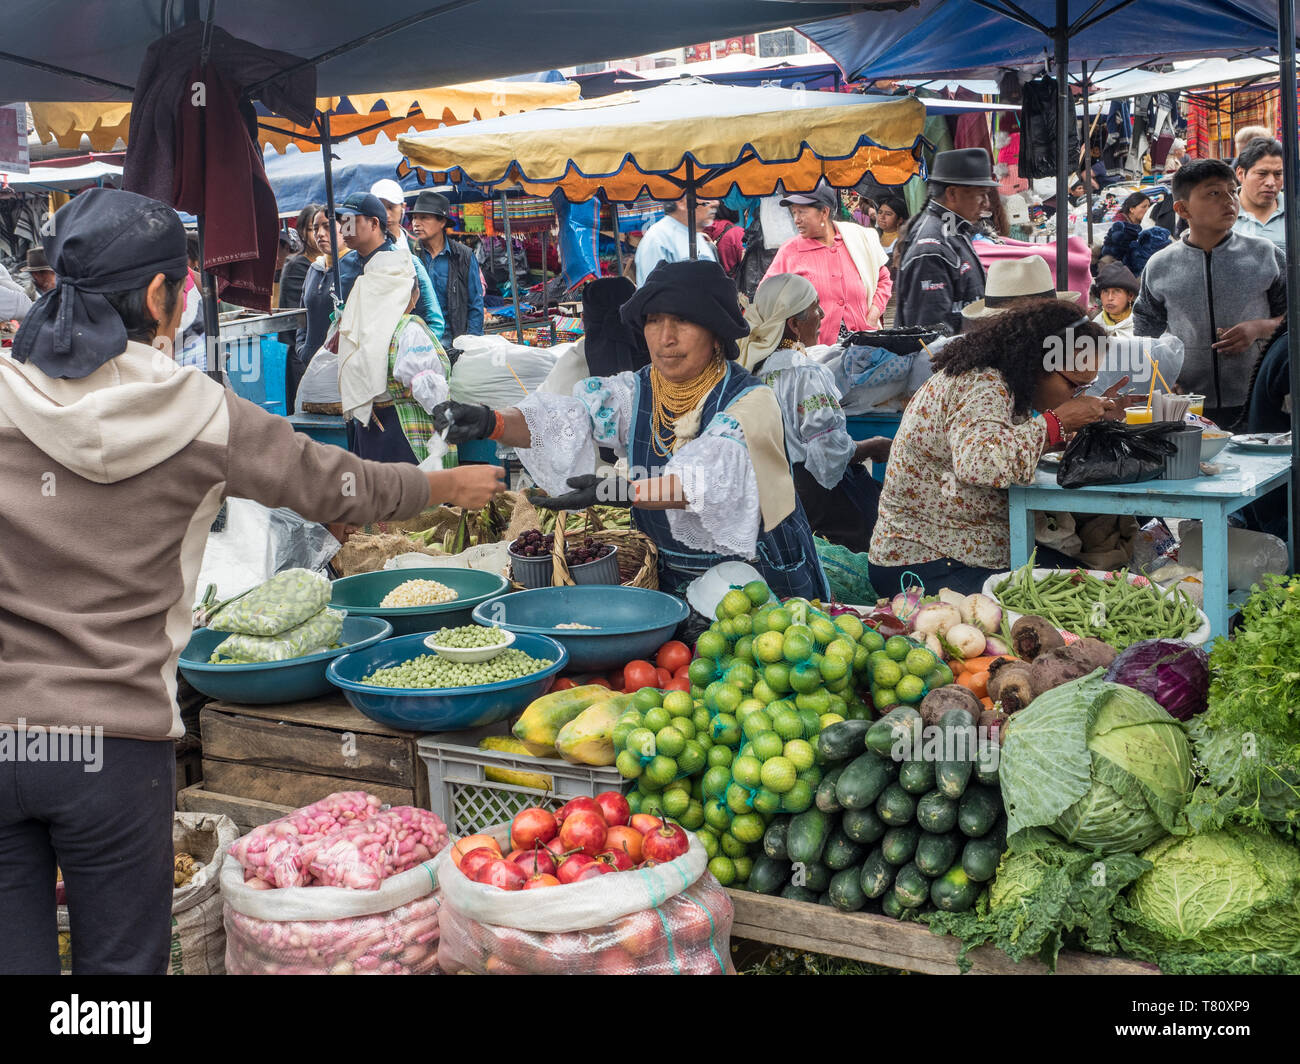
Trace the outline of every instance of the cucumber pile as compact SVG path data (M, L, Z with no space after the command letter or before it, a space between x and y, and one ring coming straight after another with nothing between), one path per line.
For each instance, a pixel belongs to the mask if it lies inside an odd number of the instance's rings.
M876 722L848 720L823 728L816 743L825 771L811 807L795 815L775 817L762 837L763 853L753 863L747 889L794 900L831 905L843 911L871 910L896 918L931 907L955 913L971 909L985 884L994 877L1005 844L1006 822L997 778L996 751L978 746L973 721L965 710L951 709L939 722L941 745L934 741L913 743L914 759L898 762L891 755L902 730L920 738L920 717L912 707L900 706Z

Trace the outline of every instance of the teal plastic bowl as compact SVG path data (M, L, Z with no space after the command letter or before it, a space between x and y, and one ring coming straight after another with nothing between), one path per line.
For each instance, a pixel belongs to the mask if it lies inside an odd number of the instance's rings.
M522 711L531 701L547 692L568 662L567 652L557 641L538 635L517 636L512 647L533 657L552 660L554 665L526 677L473 687L437 689L388 688L365 684L360 681L377 669L392 667L430 652L424 643L424 632L395 637L345 655L332 662L327 671L328 680L342 691L351 705L370 719L395 729L422 732L464 730L498 722Z
M689 615L689 606L682 600L663 592L623 586L588 585L543 588L521 591L485 601L473 610L473 620L481 624L499 626L517 634L544 635L562 644L568 652L570 671L586 672L618 667L632 660L645 659L671 637L679 623ZM557 629L554 625L573 622L593 625L593 629Z
M201 628L194 632L178 663L180 673L200 693L221 701L244 704L277 704L315 699L331 693L334 687L326 677L326 669L332 661L346 654L375 645L392 634L389 622L376 618L348 616L344 619L342 633L343 647L281 662L258 664L219 665L209 663L210 655L230 633Z
M488 572L450 567L424 567L380 571L343 578L332 582L331 606L346 610L349 615L380 618L390 623L394 635L436 631L443 627L456 627L470 624L473 610L478 604L507 590L510 584L505 577ZM425 606L383 609L378 605L388 593L401 584L414 579L435 580L457 591L459 597L451 602Z

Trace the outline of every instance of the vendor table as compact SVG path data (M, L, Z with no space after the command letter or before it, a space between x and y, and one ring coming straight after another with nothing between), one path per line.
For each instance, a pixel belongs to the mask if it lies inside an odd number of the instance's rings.
M1012 569L1022 566L1028 561L1034 538L1034 511L1067 511L1076 513L1145 515L1201 520L1203 528L1204 611L1210 622L1212 638L1228 634L1227 517L1284 484L1288 492L1288 514L1293 480L1289 455L1256 454L1230 447L1217 457L1217 464L1228 467L1218 475L1179 480L1155 480L1134 484L1061 489L1054 474L1039 467L1030 485L1013 485L1009 491L1010 549ZM1288 531L1289 566L1294 571L1293 528Z
M901 412L891 413L846 415L847 429L852 439L859 441L879 436L891 439L895 438L901 421ZM871 475L879 482L883 482L886 462L871 462Z

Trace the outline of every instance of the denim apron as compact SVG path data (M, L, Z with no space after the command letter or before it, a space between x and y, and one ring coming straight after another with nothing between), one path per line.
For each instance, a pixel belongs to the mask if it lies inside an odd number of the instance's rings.
M660 590L681 595L692 580L722 561L747 561L755 567L774 593L782 599L794 596L827 600L830 592L817 555L809 524L796 495L794 511L774 529L759 532L755 559L698 551L682 545L671 534L666 511L634 508L631 514L636 527L654 541L659 553ZM659 458L651 446L653 401L647 366L636 373L632 427L628 447L628 463L653 478L662 475L667 460ZM734 363L728 364L726 376L705 400L700 423L702 430L714 416L761 383Z

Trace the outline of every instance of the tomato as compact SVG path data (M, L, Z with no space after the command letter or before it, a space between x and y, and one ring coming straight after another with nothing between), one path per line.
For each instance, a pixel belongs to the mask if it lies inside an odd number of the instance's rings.
M689 678L683 677L672 679L662 687L666 691L680 691L690 693L692 685Z
M552 690L558 691L571 689L577 686L572 679L565 677L561 677L554 682Z
M621 669L616 672L610 673L608 679L613 690L624 691L627 686L624 677L624 673Z
M659 648L656 658L656 665L671 672L675 672L689 664L692 658L692 652L686 644L676 640L665 643Z
M627 690L635 691L645 687L650 687L654 688L659 686L659 678L654 666L643 660L635 660L628 663L623 670Z
M656 669L657 681L656 686L661 689L664 689L668 683L672 682L673 676L669 669L660 667Z
M673 679L678 680L685 679L689 681L689 665L684 665L673 672Z

